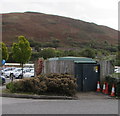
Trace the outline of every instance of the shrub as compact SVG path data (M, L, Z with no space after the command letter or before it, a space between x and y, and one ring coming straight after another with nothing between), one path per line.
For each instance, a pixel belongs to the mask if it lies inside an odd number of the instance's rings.
M95 51L94 50L90 48L85 48L87 49L82 50L80 54L80 55L84 57L95 58Z
M47 87L45 81L41 80L43 79L35 78L34 81L34 87L33 85L34 89L33 87L33 92L37 94L46 93Z
M23 79L22 79L19 81L11 82L6 85L7 89L8 89L12 92L22 92L29 93L27 92L31 93L40 94L44 94L48 93L49 94L66 95L71 95L71 96L75 94L77 85L76 83L76 79L71 76L72 75L64 74L50 74L48 75L41 75L35 78Z
M64 74L48 74L50 75L46 75L46 84L48 89L47 90L48 93L60 94L65 95L74 95L76 91L77 84L76 83L76 79L71 76L72 75Z
M18 92L22 91L23 86L22 88L21 83L22 85L21 80L18 84L18 82L11 82L6 85L6 88L10 90L10 91L14 93L14 92Z
M116 86L116 92L117 96L120 96L120 82L118 82Z
M26 93L31 92L37 94L39 94L45 91L46 91L46 84L45 86L44 82L40 82L38 78L31 78L29 79L23 79L19 81L13 82L8 83L6 86L6 88L10 90L10 91L14 93L15 92L28 92Z
M118 78L119 76L118 75L120 74L114 74L106 76L105 81L106 79L106 81L109 85L109 93L110 93L112 89L112 85L114 84L116 89L115 90L117 96L120 96L120 79Z
M55 56L55 50L50 48L45 48L47 49L43 49L40 53L40 56L44 58L44 59L51 58Z

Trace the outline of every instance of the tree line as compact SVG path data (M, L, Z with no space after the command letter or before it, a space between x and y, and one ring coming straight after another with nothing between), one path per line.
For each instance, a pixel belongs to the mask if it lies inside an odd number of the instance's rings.
M0 43L1 58L2 60L5 59L3 60L8 61L8 59L13 59L14 62L17 62L21 64L22 67L24 63L28 62L31 56L32 51L30 45L30 44L27 39L23 36L18 36L18 43L13 43L12 47L10 51L9 53L9 51L5 44L6 43L1 42L3 43Z
M48 46L44 47L38 42L32 41L28 39L23 36L18 36L18 43L13 43L13 44L11 48L7 48L5 44L6 43L1 43L0 46L2 54L2 59L6 60L8 62L17 62L21 64L22 65L27 62L29 61L33 62L39 58L41 57L45 59L53 57L63 57L68 56L85 57L100 59L104 59L103 58L108 56L113 55L117 56L115 60L115 63L118 65L120 65L120 60L118 58L119 54L116 49L116 47L109 47L108 43L106 42L104 42L104 47L105 45L106 49L96 48L95 42L89 42L86 46L82 48L78 48L77 50L63 50L57 49L59 45L59 40L55 39L56 38L52 39L52 46L50 46L49 48L49 44L45 44L48 45ZM34 48L35 48L35 50L31 50Z

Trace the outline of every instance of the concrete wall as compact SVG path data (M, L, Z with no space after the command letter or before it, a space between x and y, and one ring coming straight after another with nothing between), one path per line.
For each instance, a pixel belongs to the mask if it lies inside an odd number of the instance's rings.
M65 60L61 61L63 60L59 61L50 61L46 60L48 61L44 61L44 67L43 72L44 74L55 73L68 73L72 75L74 75L74 62L72 61L67 61Z

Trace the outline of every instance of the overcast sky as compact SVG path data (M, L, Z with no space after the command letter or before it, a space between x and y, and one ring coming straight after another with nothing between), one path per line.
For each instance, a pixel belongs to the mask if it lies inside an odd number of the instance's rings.
M0 13L18 12L32 11L44 13L49 14L57 15L61 16L70 17L75 19L79 19L84 21L91 22L101 25L105 25L115 29L118 30L118 1L120 0L1 0L0 9Z

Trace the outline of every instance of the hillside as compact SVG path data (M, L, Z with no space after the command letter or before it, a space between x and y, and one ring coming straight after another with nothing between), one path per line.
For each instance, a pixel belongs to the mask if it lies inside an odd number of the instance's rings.
M24 13L14 13L2 14L2 32L3 30L2 36L3 42L5 42L7 44L12 44L12 42L16 42L17 38L17 36L22 35L26 36L28 39L40 42L48 42L52 41L53 38L59 40L61 46L71 46L71 43L78 44L78 43L81 44L89 41L92 40L99 42L103 42L106 41L111 44L115 45L117 42L117 37L118 35L116 30L110 28L105 26L101 26L93 23L90 23L79 20L58 16L32 12L26 12Z

